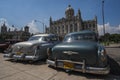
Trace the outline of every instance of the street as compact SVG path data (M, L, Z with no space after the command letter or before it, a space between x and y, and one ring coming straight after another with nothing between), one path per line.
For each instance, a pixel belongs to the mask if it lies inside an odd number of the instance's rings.
M17 61L16 63L16 61L8 60L4 60L3 55L4 54L0 53L0 80L89 80L87 79L94 80L99 79L118 80L120 79L120 48L106 48L108 54L110 59L109 63L110 63L112 68L110 74L108 75L101 75L89 74L72 71L69 73L65 72L65 70L61 69L56 69L52 67L48 67L48 66L45 61L40 61L32 63L28 62Z

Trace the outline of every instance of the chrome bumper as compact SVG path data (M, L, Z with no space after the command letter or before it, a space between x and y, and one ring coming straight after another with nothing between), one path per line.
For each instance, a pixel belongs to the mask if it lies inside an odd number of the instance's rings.
M81 64L82 66L82 67L78 69L79 68L71 68L68 70L72 70L81 72L86 73L99 74L104 75L109 74L110 70L110 67L108 66L103 68L95 67L89 67L85 66L85 61L81 62L76 62L65 60L58 60L54 61L50 60L47 60L47 64L48 64L55 67L63 68L66 69L63 67L64 65L61 66L57 65L57 62L61 61L64 62L69 62L75 64Z
M7 54L2 55L4 56L2 57L7 58L18 60L30 60L35 61L39 59L39 57L35 56L33 56L21 55L9 54L11 53Z

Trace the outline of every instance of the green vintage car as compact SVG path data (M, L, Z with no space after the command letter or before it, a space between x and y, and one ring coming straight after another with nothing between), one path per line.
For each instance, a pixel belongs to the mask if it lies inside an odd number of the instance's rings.
M66 71L70 70L79 71L85 73L101 74L104 75L109 73L110 72L110 68L108 62L106 51L104 47L100 44L99 43L97 38L97 34L95 32L87 30L85 30L83 31L70 33L66 35L62 43L58 44L51 49L49 47L48 52L48 54L49 56L47 60L47 63L52 66L65 69Z

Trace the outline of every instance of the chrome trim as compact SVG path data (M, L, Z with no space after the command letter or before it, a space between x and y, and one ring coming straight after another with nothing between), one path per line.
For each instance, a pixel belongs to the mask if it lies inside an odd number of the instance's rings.
M17 55L13 54L12 56L12 53L8 53L10 54L4 54L3 56L4 58L8 58L18 60L33 60L34 61L39 60L39 57L38 56L34 56L33 54L33 56L23 55Z
M14 54L10 53L8 54L4 54L3 57L6 58L12 58Z
M39 57L33 56L24 56L24 57L20 55L15 55L14 54L13 59L18 60L31 60L35 61L39 59Z
M107 66L103 68L95 67L89 67L85 66L85 60L82 61L84 62L77 62L66 60L56 60L59 61L63 61L64 62L65 61L73 63L82 64L82 66L83 64L82 69L78 69L72 68L71 70L77 71L85 73L100 74L103 75L109 74L110 70L110 68L111 67ZM56 62L48 59L47 61L47 65L48 64L55 67L64 68L60 66L56 66Z
M3 57L6 58L10 58L10 54L4 54Z
M85 65L85 60L83 60L82 72L85 73L86 72Z
M78 52L68 51L63 51L64 54L72 55L73 54L78 54Z
M48 59L46 63L51 65L55 67L55 61L49 60Z

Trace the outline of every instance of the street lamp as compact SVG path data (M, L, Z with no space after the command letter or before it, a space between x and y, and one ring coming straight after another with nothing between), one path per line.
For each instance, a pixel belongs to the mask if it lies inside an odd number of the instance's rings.
M38 20L35 20L33 21L42 23L43 27L43 34L44 32L44 25L46 25L42 22Z
M107 42L106 38L105 33L105 27L104 20L105 22L104 17L104 0L102 0L102 12L103 24L103 32L105 45L106 45L106 40Z

